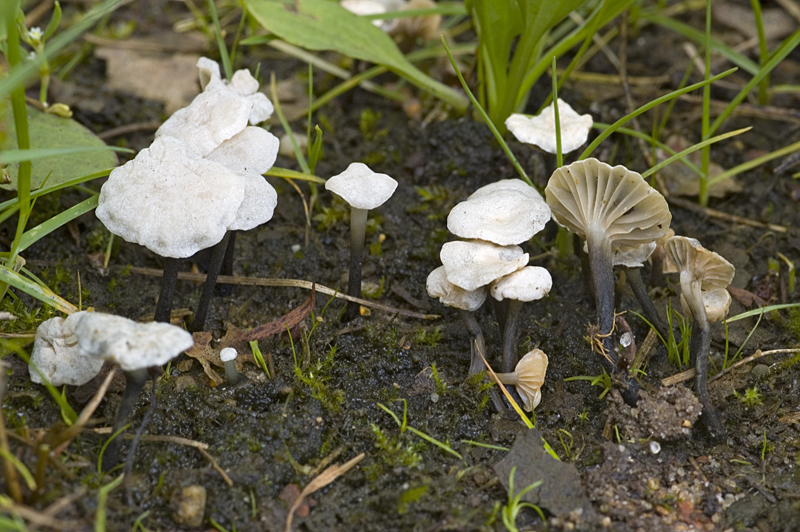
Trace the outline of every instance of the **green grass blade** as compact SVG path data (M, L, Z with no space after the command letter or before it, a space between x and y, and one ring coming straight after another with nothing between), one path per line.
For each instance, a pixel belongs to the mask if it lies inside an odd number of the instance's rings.
M134 151L128 148L108 146L104 147L85 147L63 148L18 149L8 150L0 152L0 161L7 164L13 164L21 162L66 155L70 155L87 152L104 151L110 150L110 151L126 153L134 153Z
M292 179L306 181L319 184L324 184L326 180L317 176L303 173L288 169L277 167L273 167L263 175L266 175L276 177Z
M3 449L0 449L0 456L9 461L20 474L23 478L29 490L34 491L37 489L37 485L32 475L26 466L15 456L9 452Z
M800 307L800 303L794 303L790 304L783 304L773 305L751 310L726 319L725 323L729 324L736 321L750 317L760 315L769 312L791 308Z
M423 439L436 446L448 453L456 457L460 460L463 460L463 456L444 443L412 427L408 426L407 429L411 432Z
M95 532L106 532L106 506L109 494L121 484L124 478L124 474L123 474L107 484L101 487L98 491L98 497L97 508L95 516Z
M790 145L734 167L720 174L709 181L709 185L712 185L716 183L758 166L772 160L794 152L800 150L800 140Z
M587 158L602 141L615 132L617 128L624 124L633 118L640 115L656 106L682 95L702 87L729 75L738 69L732 68L717 75L709 79L669 93L650 102L640 107L631 113L619 119L596 138L584 151L577 159L580 160Z
M99 195L95 195L53 217L39 225L27 231L23 234L20 242L19 251L22 252L39 240L53 231L65 225L69 222L90 211L97 207L98 203Z
M233 73L231 59L225 42L222 36L222 32L214 0L207 0L207 1L213 24L214 32L226 77L226 79L231 80Z
M59 296L47 287L39 285L16 272L4 266L0 266L0 283L5 283L16 288L64 313L70 314L77 311L77 307Z
M704 147L728 138L739 135L752 129L752 126L722 134L696 144L680 152L675 154L641 174L644 179L666 166L679 159L681 159L694 152L703 148Z

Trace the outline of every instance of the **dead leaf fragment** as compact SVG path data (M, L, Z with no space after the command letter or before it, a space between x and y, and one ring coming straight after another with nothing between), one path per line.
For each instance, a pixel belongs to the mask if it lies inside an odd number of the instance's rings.
M315 288L313 284L311 292L308 298L304 303L287 314L275 320L252 329L243 334L241 339L246 342L268 338L273 335L281 333L294 328L311 313L315 305Z

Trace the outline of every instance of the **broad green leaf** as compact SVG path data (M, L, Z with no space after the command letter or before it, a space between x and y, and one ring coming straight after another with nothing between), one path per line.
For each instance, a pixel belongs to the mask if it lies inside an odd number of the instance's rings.
M36 159L32 161L32 170L31 189L40 188L47 178L47 186L56 185L75 178L117 165L117 157L103 142L86 128L72 119L63 118L28 107L29 129L32 149L43 149L67 150L71 148L92 148L92 151L76 153L63 153L50 157ZM16 150L9 155L18 154L13 120L11 116L6 116L7 135L2 150ZM15 164L9 164L9 173L12 183L2 188L15 189L17 169ZM0 150L0 161L4 158Z
M451 105L459 112L465 112L468 101L464 96L421 72L406 59L389 36L366 19L353 14L341 7L338 3L325 0L245 0L245 6L253 17L266 29L289 43L311 50L323 50L336 51L350 57L382 65Z

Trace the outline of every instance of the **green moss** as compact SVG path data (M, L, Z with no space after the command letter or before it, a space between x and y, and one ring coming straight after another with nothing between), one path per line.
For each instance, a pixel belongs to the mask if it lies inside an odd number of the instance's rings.
M304 385L314 399L316 399L328 410L332 412L339 412L345 401L343 390L330 388L327 383L330 378L329 372L333 366L335 360L336 346L333 346L328 352L325 357L318 360L305 372L298 366L295 366L295 376L298 381Z
M734 390L734 395L746 406L749 408L752 408L763 404L763 394L760 393L757 386L752 386L754 387L745 389L744 394L740 394Z
M362 111L359 120L359 130L362 136L366 140L379 140L385 138L388 133L388 128L379 129L378 124L382 117L381 113L372 111L372 109L368 108Z
M402 493L398 501L398 513L401 514L407 513L409 504L410 504L419 500L428 492L429 486L427 485L423 485L417 487L409 488Z
M431 364L431 377L435 385L437 394L441 397L447 393L447 385L438 370L435 364Z
M428 347L436 347L443 338L443 334L441 331L441 326L427 327L419 326L416 331L413 338L414 345Z
M375 447L379 450L378 454L386 465L392 468L400 466L412 468L417 466L421 461L421 456L419 453L425 448L424 443L418 441L409 443L405 445L400 440L400 438L391 437L385 434L377 424L371 423L371 427L375 441Z

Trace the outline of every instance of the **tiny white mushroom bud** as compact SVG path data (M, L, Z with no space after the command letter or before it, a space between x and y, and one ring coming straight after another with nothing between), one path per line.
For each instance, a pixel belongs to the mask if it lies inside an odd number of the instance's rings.
M221 349L220 358L224 364L226 378L229 384L233 385L238 383L241 377L241 376L236 367L235 360L237 356L237 350L231 347Z

